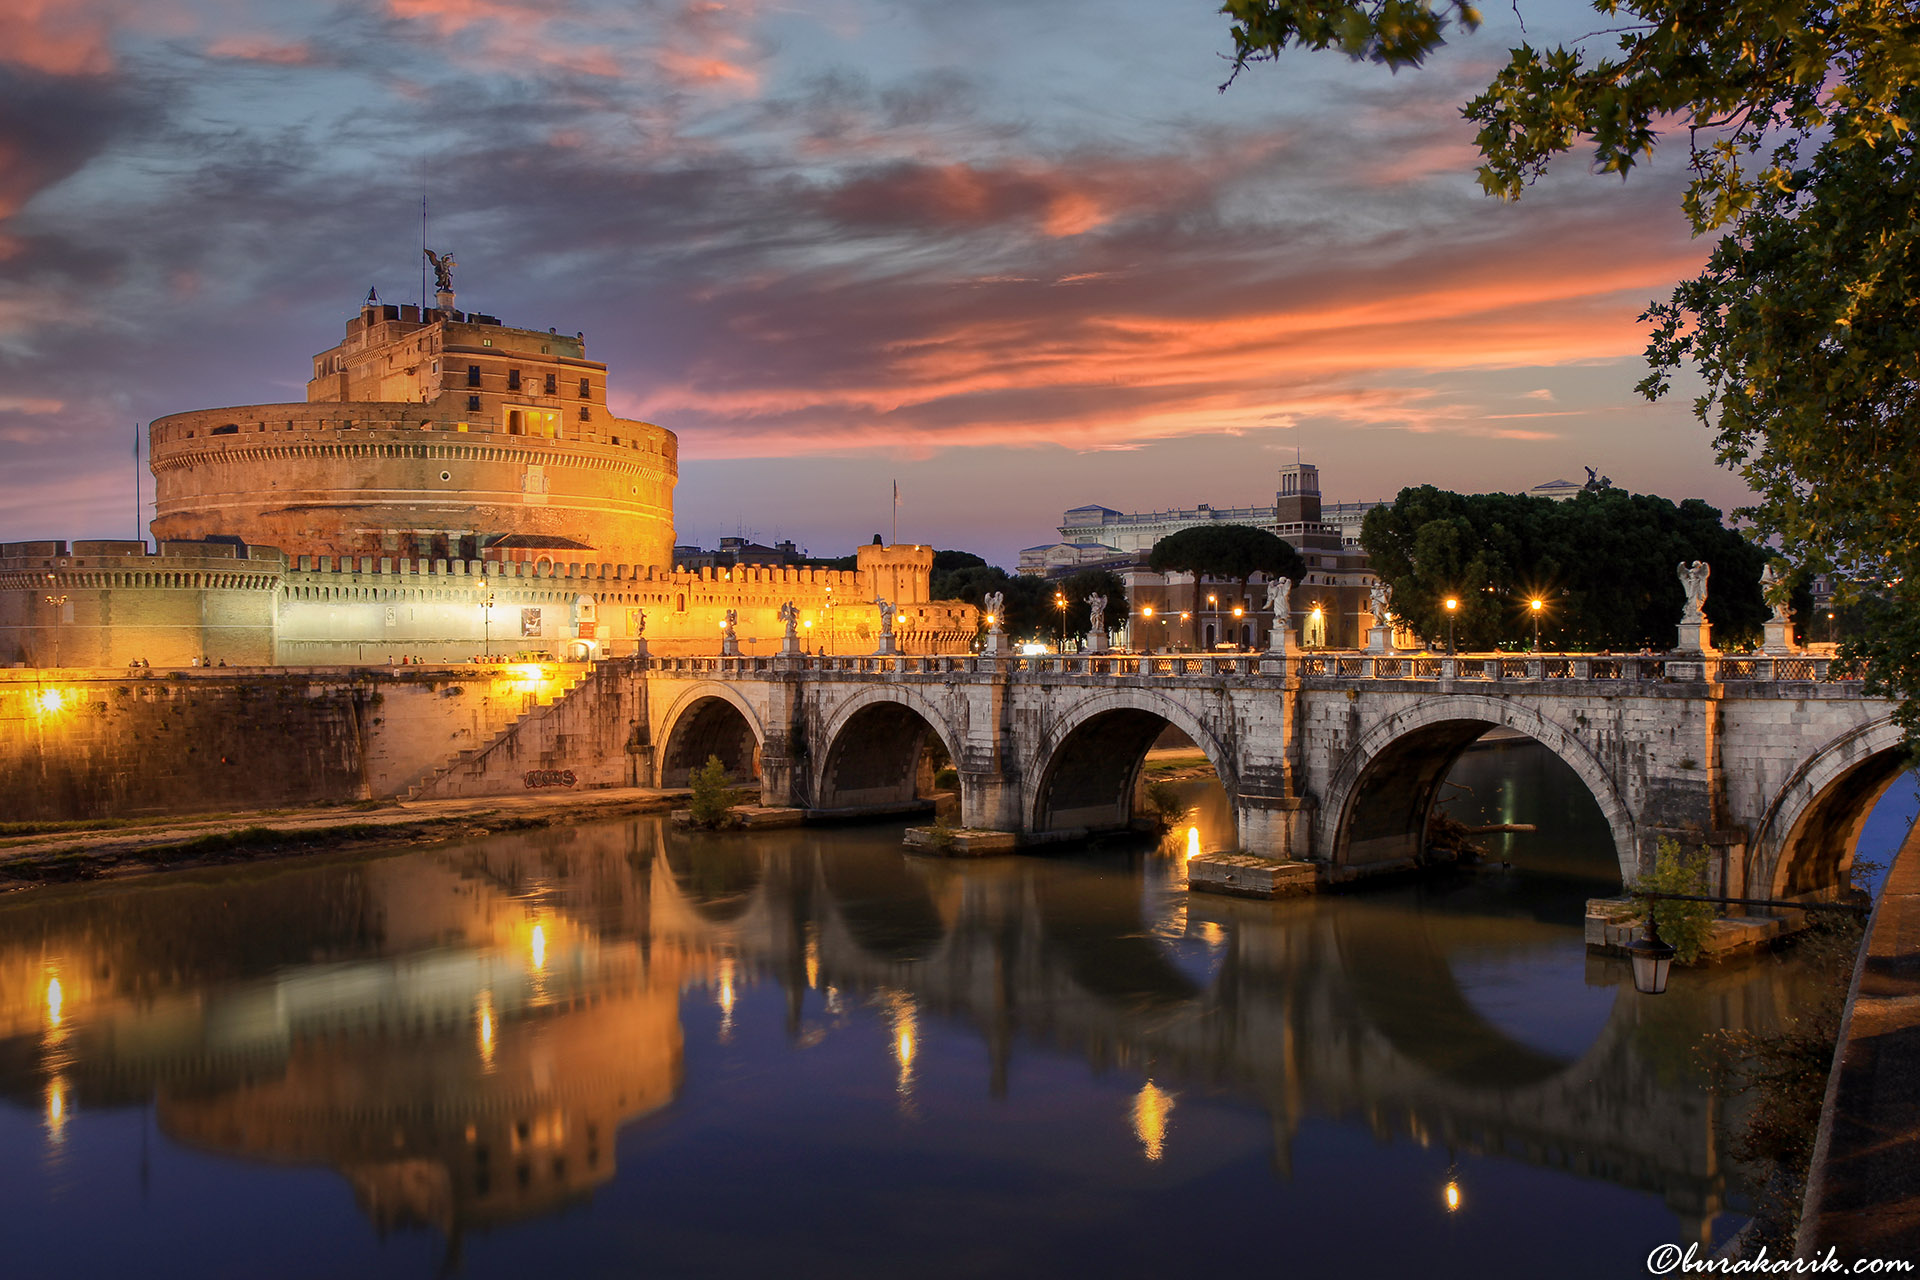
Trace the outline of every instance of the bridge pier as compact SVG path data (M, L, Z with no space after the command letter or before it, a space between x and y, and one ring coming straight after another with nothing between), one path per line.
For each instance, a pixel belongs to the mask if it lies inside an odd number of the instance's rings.
M1234 806L1239 850L1263 857L1301 861L1312 860L1314 827L1318 803L1310 796L1241 795L1235 798Z

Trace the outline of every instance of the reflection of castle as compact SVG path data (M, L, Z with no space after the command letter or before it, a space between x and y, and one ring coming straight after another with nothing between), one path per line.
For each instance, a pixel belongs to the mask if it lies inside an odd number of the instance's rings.
M135 659L182 667L203 657L236 665L386 662L397 655L457 661L485 649L583 657L632 652L642 633L657 652L713 652L726 610L736 611L743 650L772 652L782 631L775 612L789 600L801 609L809 648L872 653L880 598L895 603L901 652L963 650L975 631L971 606L930 602L931 547L861 547L855 573L799 568L677 569L672 559L677 440L668 429L611 415L606 366L586 359L584 336L506 327L492 317L459 312L445 291L435 309L367 303L348 323L343 341L315 357L305 402L198 410L156 419L150 430L158 554L131 540L0 544L0 665L122 666Z

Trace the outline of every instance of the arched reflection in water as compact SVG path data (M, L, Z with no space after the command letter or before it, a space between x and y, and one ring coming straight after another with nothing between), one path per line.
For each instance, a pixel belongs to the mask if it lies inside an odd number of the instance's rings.
M1212 1254L1239 1265L1270 1256L1275 1215L1290 1222L1295 1254L1368 1271L1465 1248L1496 1273L1501 1249L1538 1253L1535 1218L1605 1209L1621 1257L1599 1251L1586 1275L1618 1274L1626 1246L1695 1234L1741 1194L1717 1104L1686 1071L1692 1037L1713 1023L1764 1024L1794 1000L1791 963L1687 973L1659 1004L1620 995L1623 969L1581 958L1575 994L1562 961L1581 955L1578 930L1438 890L1260 903L1185 898L1177 861L1151 853L950 861L902 855L896 826L693 837L651 821L506 836L402 856L293 864L0 901L0 1139L0 1174L16 1187L56 1139L79 1162L137 1146L138 1104L151 1104L161 1140L220 1155L229 1198L272 1186L265 1162L334 1169L354 1189L369 1232L307 1237L292 1225L284 1247L328 1270L380 1270L376 1228L427 1224L480 1275L511 1256L473 1233L511 1221L578 1270L614 1265L641 1238L660 1272L750 1270L770 1256L803 1256L798 1273L839 1269L873 1240L819 1236L835 1205L875 1206L888 1249L911 1250L930 1274L1049 1274L1062 1255L1061 1215L1078 1215L1072 1249L1119 1273L1175 1266L1203 1217ZM134 1265L159 1228L136 1214L83 1232L88 1196L24 1204L21 1266L82 1249L88 1266ZM1528 1018L1590 996L1606 1007L1587 1032L1534 1035ZM1434 1233L1451 1164L1468 1207ZM1492 1014L1484 993L1492 960L1517 988ZM168 1202L168 1214L207 1214L209 1240L224 1205ZM966 1201L966 1213L926 1214L929 1195ZM81 1188L118 1174L82 1162ZM590 1195L593 1217L553 1212Z

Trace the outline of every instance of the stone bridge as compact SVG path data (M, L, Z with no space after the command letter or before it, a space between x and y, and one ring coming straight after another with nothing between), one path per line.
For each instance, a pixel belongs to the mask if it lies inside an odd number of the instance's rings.
M1623 878L1650 864L1661 837L1710 847L1715 888L1746 896L1823 895L1844 884L1860 822L1905 766L1890 703L1862 695L1858 683L1830 678L1827 658L1425 656L1319 653L1284 656L721 657L639 659L572 695L592 699L618 683L631 726L629 782L684 786L691 769L716 754L739 776L758 776L764 802L829 817L904 811L930 791L929 745L937 744L958 771L962 825L1015 832L1025 845L1072 839L1128 826L1146 752L1170 724L1188 736L1213 764L1232 804L1242 850L1317 862L1334 881L1410 865L1423 848L1428 817L1447 772L1466 746L1497 726L1543 743L1582 778L1610 826Z

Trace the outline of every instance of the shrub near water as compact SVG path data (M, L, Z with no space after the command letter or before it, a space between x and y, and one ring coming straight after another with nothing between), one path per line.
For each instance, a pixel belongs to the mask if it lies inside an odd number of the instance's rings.
M1677 963L1689 966L1698 960L1712 929L1716 909L1709 902L1659 901L1650 905L1661 938L1675 948ZM1638 878L1633 887L1635 891L1703 895L1708 892L1707 853L1704 847L1687 853L1674 840L1663 838L1658 842L1656 862L1652 871Z
M714 755L692 775L689 817L694 826L711 829L731 825L736 798L727 770L718 756Z

